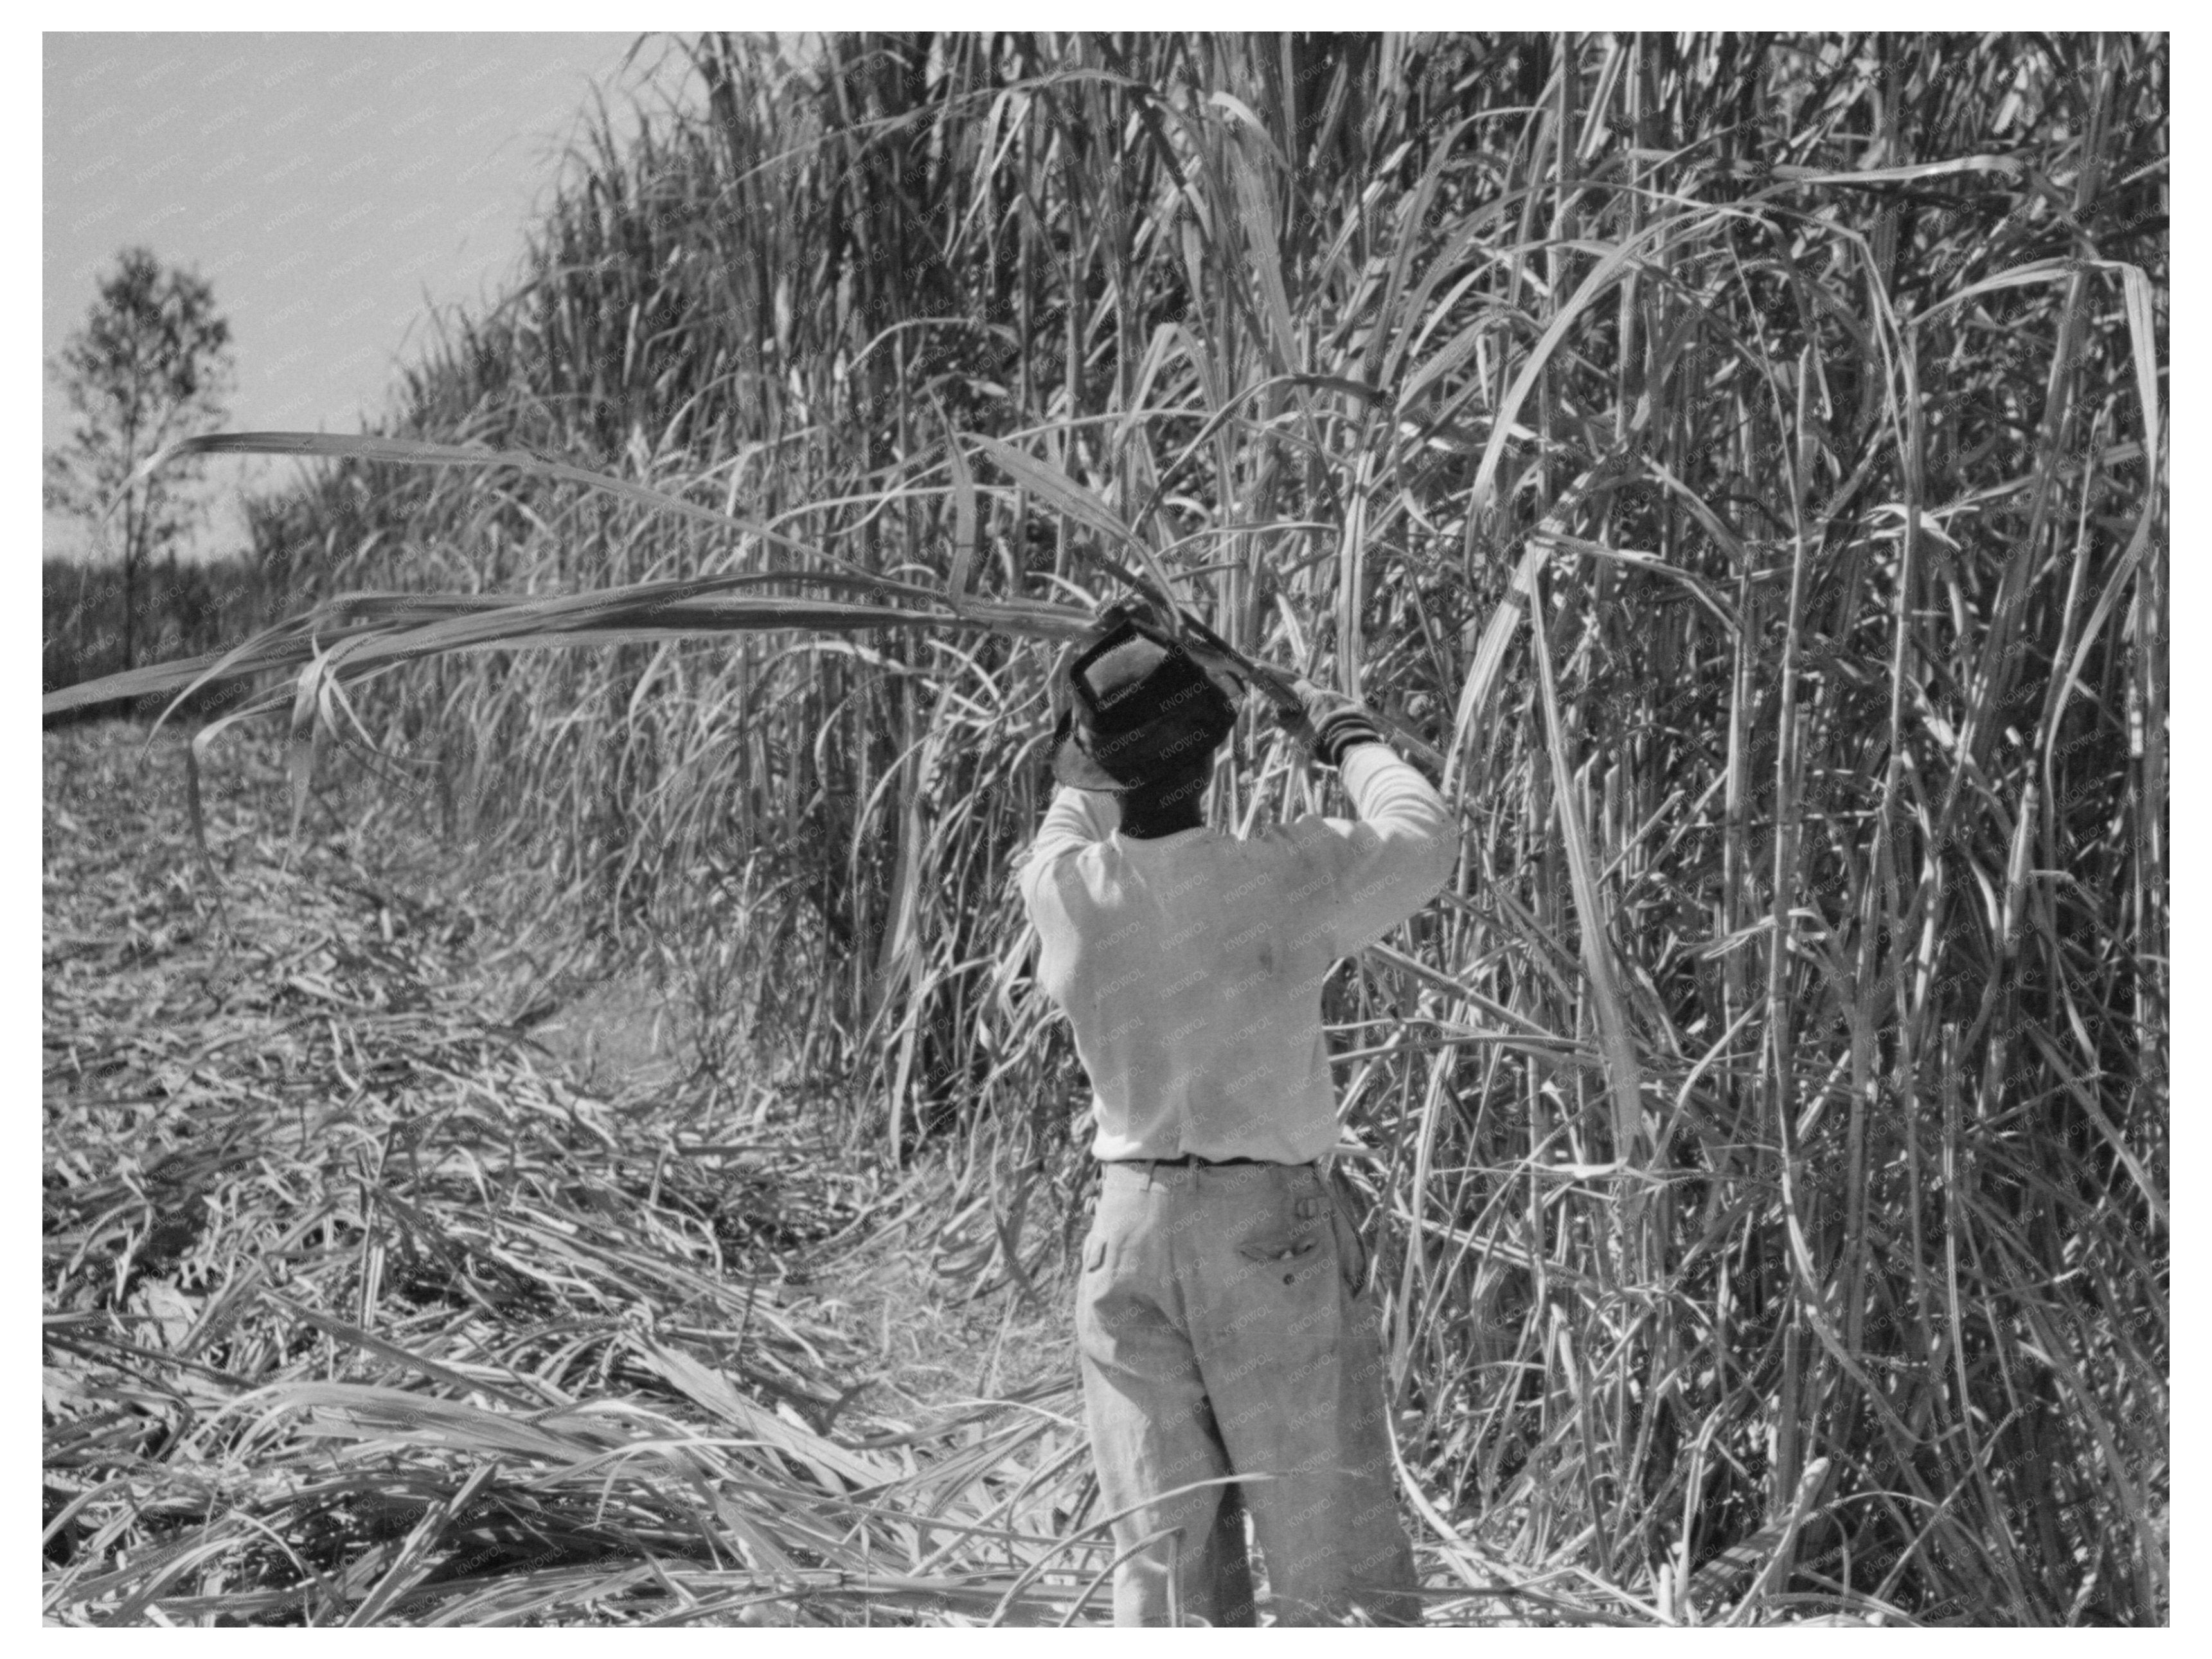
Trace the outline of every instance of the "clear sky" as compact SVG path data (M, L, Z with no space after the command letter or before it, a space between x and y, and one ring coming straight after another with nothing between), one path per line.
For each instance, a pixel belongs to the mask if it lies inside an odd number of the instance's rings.
M382 409L393 365L428 337L432 308L463 302L477 310L516 267L533 204L544 199L596 97L604 97L621 133L634 131L637 112L697 99L680 46L672 37L605 33L46 34L43 35L42 351L49 359L82 319L119 249L137 243L208 279L232 328L236 381L227 428L352 431ZM208 465L211 501L285 464L219 459ZM50 385L44 398L44 442L67 436L67 407ZM228 551L238 521L219 506L202 550ZM47 515L45 544L56 553L83 544L76 526Z

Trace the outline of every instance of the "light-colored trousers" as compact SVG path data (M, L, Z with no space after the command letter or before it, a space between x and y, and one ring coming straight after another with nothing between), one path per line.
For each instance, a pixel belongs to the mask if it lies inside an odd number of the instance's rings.
M1115 1521L1114 1608L1116 1625L1255 1624L1254 1593L1243 1522L1249 1510L1279 1625L1419 1622L1411 1547L1395 1510L1378 1317L1360 1287L1366 1261L1356 1229L1326 1177L1310 1165L1182 1166L1138 1162L1106 1164L1096 1219L1085 1249L1075 1310L1086 1412L1103 1506Z

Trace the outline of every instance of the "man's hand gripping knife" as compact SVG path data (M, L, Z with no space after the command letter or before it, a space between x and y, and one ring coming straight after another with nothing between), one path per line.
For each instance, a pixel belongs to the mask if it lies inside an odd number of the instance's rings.
M1301 678L1292 683L1300 707L1296 714L1279 709L1277 719L1287 733L1322 764L1337 768L1352 748L1362 743L1383 742L1382 733L1366 708L1359 702Z

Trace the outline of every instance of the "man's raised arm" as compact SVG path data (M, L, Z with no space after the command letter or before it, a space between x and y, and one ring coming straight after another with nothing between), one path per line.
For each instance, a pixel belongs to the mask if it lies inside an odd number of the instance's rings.
M1056 787L1050 805L1034 839L1018 863L1017 876L1023 897L1034 907L1034 884L1057 860L1079 852L1085 846L1106 838L1120 825L1121 811L1118 798L1104 793L1062 786Z

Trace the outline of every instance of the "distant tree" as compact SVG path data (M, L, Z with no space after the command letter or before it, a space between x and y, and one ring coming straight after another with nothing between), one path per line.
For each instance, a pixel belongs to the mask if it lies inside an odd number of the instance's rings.
M133 666L138 578L149 559L174 546L201 517L198 467L181 463L132 485L132 471L167 443L221 421L232 380L229 325L216 310L211 285L191 271L165 268L149 249L124 249L113 274L102 281L84 325L69 337L50 366L77 420L69 443L46 455L46 505L84 518L97 529L112 503L119 518L124 598L124 666Z

